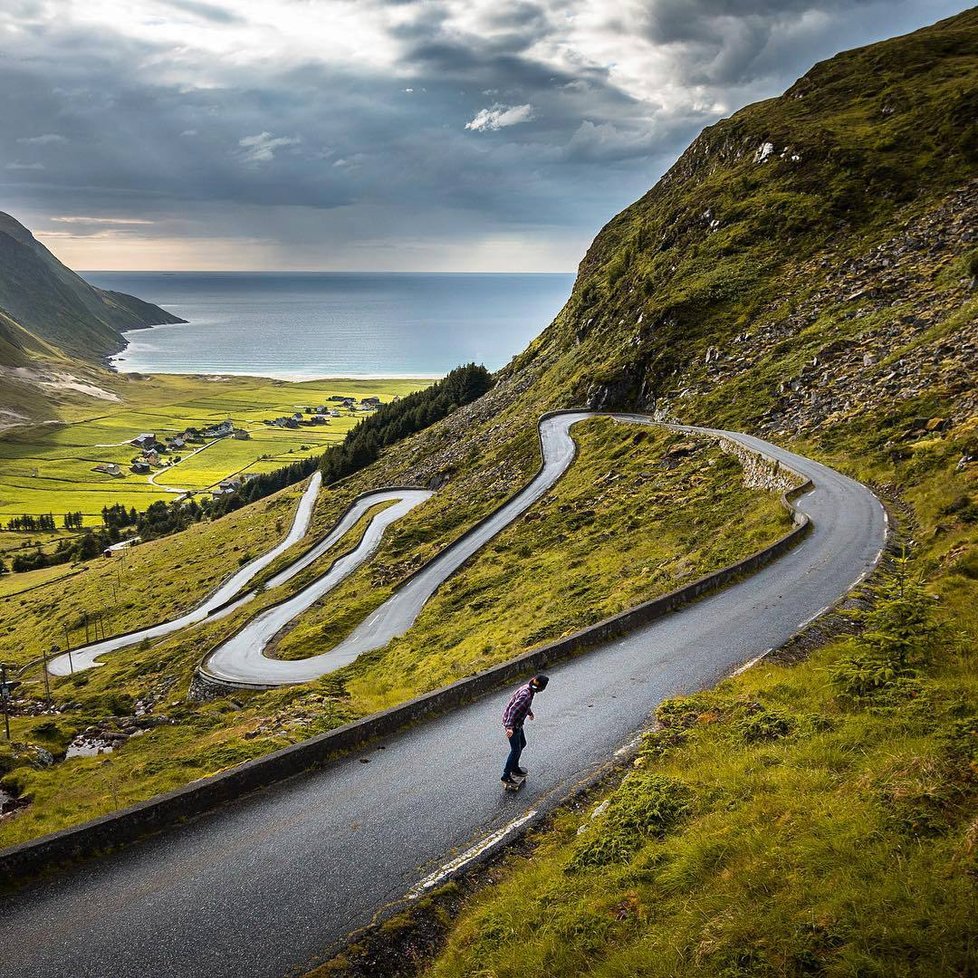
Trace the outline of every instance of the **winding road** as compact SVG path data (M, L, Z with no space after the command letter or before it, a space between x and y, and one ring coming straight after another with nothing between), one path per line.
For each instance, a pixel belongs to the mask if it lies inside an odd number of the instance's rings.
M1 971L19 978L143 978L146 974L209 978L280 978L313 965L329 946L411 896L422 893L455 867L537 814L555 806L579 782L637 736L662 698L708 686L779 645L845 594L875 566L885 542L886 522L882 506L869 489L831 469L747 435L722 434L783 463L815 483L795 504L813 520L813 531L787 555L745 580L551 669L549 689L538 697L525 760L531 775L521 794L502 793L497 779L507 750L499 719L510 691L505 689L379 742L367 750L252 795L191 822L19 890L0 904Z
M419 491L413 498L401 492L402 502L379 513L367 528L361 547L335 563L328 574L291 600L265 612L212 653L201 669L204 676L237 685L277 685L308 681L352 663L360 654L383 647L411 627L428 599L447 578L554 486L575 458L576 446L569 430L577 423L595 415L589 411L544 416L539 426L543 463L536 476L515 496L421 568L334 648L306 659L285 661L268 658L263 652L274 635L355 569L376 549L385 528L432 494ZM647 417L621 415L621 420L649 422ZM384 500L386 494L380 493L367 497L374 503ZM320 557L327 550L325 540L318 549ZM291 576L291 568L278 577Z
M336 545L371 506L386 502L393 502L369 521L360 540L353 549L336 560L326 573L291 598L264 611L211 653L201 670L206 677L237 685L281 685L313 679L338 667L330 652L298 660L280 660L267 657L265 651L269 643L285 626L298 617L368 560L379 545L386 528L433 495L426 490L391 490L371 494L358 502L354 508L308 556L283 571L269 582L269 586L282 583Z
M254 593L245 595L238 601L224 607L248 583L279 556L304 537L308 529L321 483L321 472L313 475L299 503L293 522L285 538L276 546L238 570L199 605L183 615L171 620L84 646L49 661L48 670L55 675L64 675L101 665L97 660L100 656L139 644L144 640L160 638L197 623L209 617L226 615L254 597Z

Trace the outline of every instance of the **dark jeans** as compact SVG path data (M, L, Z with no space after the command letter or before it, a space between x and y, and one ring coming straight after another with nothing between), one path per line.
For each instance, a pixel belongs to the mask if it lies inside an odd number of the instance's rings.
M512 736L508 739L510 750L503 773L503 778L509 778L519 765L519 761L522 751L526 745L526 739L522 727L514 728Z

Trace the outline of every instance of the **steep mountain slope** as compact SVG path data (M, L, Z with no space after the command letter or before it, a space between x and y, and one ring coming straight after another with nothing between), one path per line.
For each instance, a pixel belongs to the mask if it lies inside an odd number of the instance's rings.
M88 392L115 399L116 395L101 390L112 378L99 362L103 357L124 348L121 330L183 321L156 306L124 293L95 289L56 259L21 223L0 211L0 431L35 423L56 421L65 403L89 401Z
M53 349L27 330L0 308L0 367L17 367L26 366L30 361L32 355L54 353Z
M183 321L158 307L122 293L94 288L61 263L22 225L8 214L0 213L0 306L24 327L73 356L91 359L119 351L125 345L119 332L137 327Z
M961 257L977 236L967 226L946 228L925 245L913 229L926 213L942 207L945 196L978 175L978 11L971 11L924 31L839 56L815 67L781 97L748 107L703 132L650 192L615 218L599 234L582 263L572 298L556 322L518 363L528 363L534 355L552 360L552 377L576 400L599 406L659 406L679 411L677 400L715 389L717 370L704 367L749 354L755 364L758 352L796 338L812 325L829 342L853 331L828 320L828 303L851 319L861 301L910 298L911 290L889 273L874 295L854 295L852 267L896 235L911 237L902 252L910 259L935 249ZM779 382L756 390L755 413L776 412ZM973 202L969 195L947 201L946 216L957 217ZM810 298L812 315L798 319L798 307Z
M482 893L465 902L451 889L419 928L389 926L357 954L329 965L322 974L549 975L659 976L958 975L974 969L978 785L978 394L974 380L978 330L978 11L972 10L914 34L838 56L815 67L782 96L751 106L704 131L656 186L602 229L582 263L570 301L547 331L503 371L494 390L426 436L405 476L450 481L439 493L463 498L476 484L502 486L526 468L526 418L547 407L581 406L650 409L663 417L766 434L877 485L890 507L907 560L896 561L842 614L716 691L666 703L628 778L604 793L607 804L571 807L536 842L533 859L512 858ZM448 951L429 966L405 964L445 939Z

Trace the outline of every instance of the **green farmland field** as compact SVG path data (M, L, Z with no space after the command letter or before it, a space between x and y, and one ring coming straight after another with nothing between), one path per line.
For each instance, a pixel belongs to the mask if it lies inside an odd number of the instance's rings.
M23 514L54 513L59 526L63 512L82 511L86 525L99 524L102 507L119 503L142 510L156 500L171 499L181 491L206 491L234 473L267 472L322 451L340 440L363 414L345 411L325 425L287 429L268 427L263 421L327 403L330 395L377 396L384 402L428 384L421 380L324 380L296 383L249 377L229 377L116 375L112 380L119 402L99 400L65 409L62 424L10 431L0 442L0 523ZM142 432L152 432L160 439L181 433L189 426L204 428L228 419L249 434L247 441L227 438L207 443L206 449L188 458L196 445L163 458L167 464L146 474L134 474L129 467L138 452L129 442ZM93 471L99 463L117 463L124 474L115 477Z

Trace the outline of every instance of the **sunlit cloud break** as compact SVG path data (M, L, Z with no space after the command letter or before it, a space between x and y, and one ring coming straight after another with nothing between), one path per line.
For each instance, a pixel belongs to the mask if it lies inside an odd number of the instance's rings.
M246 161L255 163L262 162L268 162L274 159L276 150L282 147L293 146L300 143L302 139L295 137L274 137L270 132L264 131L258 134L245 137L239 140L239 146L245 150L243 155Z
M45 145L63 143L67 142L67 138L62 135L53 133L47 133L36 136L24 137L17 138L17 142L21 144L32 145Z
M533 105L527 104L507 107L499 104L495 104L491 107L481 109L474 118L465 125L465 129L476 131L492 131L530 121L534 118Z
M99 217L75 215L67 215L65 216L54 216L49 219L55 223L78 224L123 225L151 225L155 223L150 220L134 218L108 217Z

